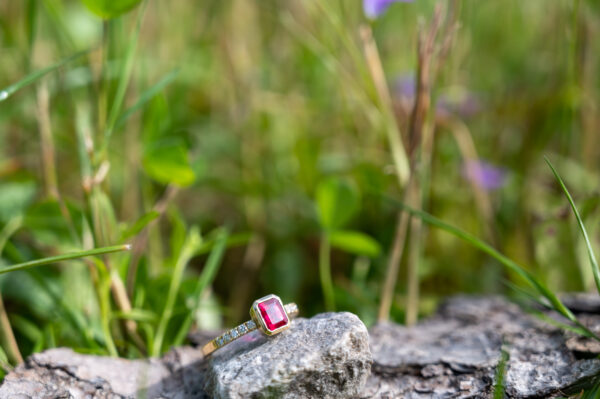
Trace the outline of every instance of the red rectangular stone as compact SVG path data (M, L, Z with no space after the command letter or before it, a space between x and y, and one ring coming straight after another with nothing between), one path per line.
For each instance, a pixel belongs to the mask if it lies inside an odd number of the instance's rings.
M277 329L287 325L289 321L282 304L277 298L271 298L259 303L258 304L258 309L266 327L269 331L273 331Z

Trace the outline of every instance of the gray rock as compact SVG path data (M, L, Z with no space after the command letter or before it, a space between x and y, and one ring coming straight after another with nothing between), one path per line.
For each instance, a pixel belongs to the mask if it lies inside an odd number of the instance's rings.
M389 323L373 326L368 339L366 329L356 316L346 313L323 314L310 319L297 319L290 330L269 339L255 333L216 352L208 359L203 357L200 350L189 347L176 348L160 359L128 360L78 354L68 349L54 349L33 355L7 375L0 389L0 398L182 398L256 398L267 397L310 398L343 397L372 398L491 398L502 349L508 353L505 376L505 398L550 398L575 394L600 379L600 347L597 342L563 331L524 312L517 306L499 297L455 297L446 302L435 315L410 328ZM600 300L597 295L578 295L564 299L588 328L600 333ZM199 346L218 333L212 332L197 335ZM548 317L559 317L548 312Z
M349 313L331 313L317 316L311 319L295 319L291 328L269 340L256 331L216 352L208 359L203 357L200 350L188 347L174 349L161 359L129 360L78 354L67 348L52 349L29 357L26 362L7 375L0 389L0 398L166 398L243 398L247 397L322 398L343 398L357 395L367 380L372 362L366 326L355 316Z
M372 360L369 348L367 328L355 315L348 313L325 313L309 319L295 319L291 328L274 337L266 338L258 332L254 332L226 346L213 354L208 363L205 390L213 394L215 398L344 398L357 396L370 374Z
M559 394L576 393L600 375L600 360L576 353L567 345L575 339L579 351L597 347L588 340L578 337L551 326L524 312L518 306L498 297L475 298L471 297L455 297L442 306L434 316L410 328L388 323L374 326L370 331L371 347L374 359L373 372L360 397L367 398L492 398L497 369L503 347L508 353L505 376L505 395L510 398L553 397ZM585 306L585 295L577 298L578 308L589 310L592 306ZM600 316L588 317L589 326L600 326ZM597 297L590 297L590 303L597 303Z
M200 351L187 347L171 351L161 359L131 360L78 354L67 348L57 348L33 355L6 376L0 388L0 398L136 398L140 397L155 398L209 398L202 390L204 367L198 360L201 356Z

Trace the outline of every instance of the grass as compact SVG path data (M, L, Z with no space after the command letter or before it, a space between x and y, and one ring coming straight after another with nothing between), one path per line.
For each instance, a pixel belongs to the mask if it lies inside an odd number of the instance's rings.
M242 321L252 300L270 292L300 304L304 316L330 309L354 311L369 325L380 319L412 323L442 297L456 293L513 293L512 285L565 316L563 327L590 334L561 302L558 292L599 290L600 273L595 255L599 224L596 102L600 94L599 61L593 33L599 27L600 10L593 1L559 2L507 0L501 4L467 1L395 3L376 20L366 20L360 1L220 2L132 2L122 9L91 9L109 18L101 20L83 2L54 0L43 2L9 2L1 7L0 118L0 285L5 327L15 332L2 346L0 366L7 368L29 354L54 346L69 346L87 352L133 357L159 354L183 342L190 327L216 329ZM62 265L38 267L49 255L68 254L75 248L121 248L131 242L132 251L99 254ZM468 164L480 161L496 166L504 178L494 189L464 171ZM544 154L556 161L555 182L543 165ZM70 259L61 255L53 260L62 263Z

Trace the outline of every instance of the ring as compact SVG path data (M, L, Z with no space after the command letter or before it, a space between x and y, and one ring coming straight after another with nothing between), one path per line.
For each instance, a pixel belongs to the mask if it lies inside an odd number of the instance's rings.
M298 308L296 304L292 303L284 305L279 297L271 294L254 301L250 311L251 320L244 323L228 331L212 340L202 347L202 351L205 356L241 337L257 329L268 336L276 335L290 327L292 318L298 314Z

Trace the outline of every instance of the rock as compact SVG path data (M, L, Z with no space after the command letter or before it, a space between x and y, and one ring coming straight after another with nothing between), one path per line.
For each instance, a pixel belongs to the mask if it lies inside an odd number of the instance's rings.
M266 338L258 332L251 333L216 352L206 360L200 350L188 347L174 349L160 359L128 360L78 354L67 348L53 349L29 357L26 362L7 375L0 389L0 398L134 398L138 397L157 398L241 398L250 397L305 398L309 397L330 398L342 398L356 396L364 385L370 372L372 362L366 326L355 316L349 313L329 313L306 319L295 319L291 328L272 338Z
M587 359L571 350L567 344L570 340L577 339L579 351L591 347L596 349L589 339L577 338L522 311L518 306L498 297L477 298L469 297L455 297L442 306L434 316L410 328L388 323L374 326L370 331L370 339L374 362L372 375L360 397L365 398L394 398L398 397L415 398L492 398L497 369L503 348L508 354L505 376L505 393L508 398L551 397L560 394L578 392L600 375L600 359ZM577 297L578 308L591 309L581 295ZM600 316L595 316L595 322L587 317L589 327L600 326ZM591 298L589 303L597 303L597 298Z
M213 354L208 363L205 390L218 398L344 398L355 397L363 387L370 373L372 360L369 348L367 328L355 315L348 313L326 313L307 319L295 319L290 329L274 337L266 338L256 331L226 346Z
M201 357L200 351L188 347L171 351L161 359L131 360L78 354L67 348L52 349L33 355L6 376L0 388L0 398L135 398L139 397L158 398L209 398L202 390L204 369L204 365L197 360Z
M518 306L498 297L454 297L441 306L436 314L410 328L390 323L376 325L370 329L370 337L358 318L348 313L327 313L308 319L295 319L292 328L277 336L267 339L256 332L221 349L208 358L203 357L200 350L190 347L175 348L160 359L128 360L78 354L69 349L53 349L31 356L6 377L0 388L0 398L131 398L138 397L171 399L238 398L335 398L491 398L503 350L507 355L504 377L506 398L549 398L574 394L600 380L600 348L597 342L566 332L524 312ZM579 295L563 298L587 327L596 332L600 332L600 301L597 295ZM201 345L217 333L198 335ZM553 318L559 317L551 312L546 315Z

